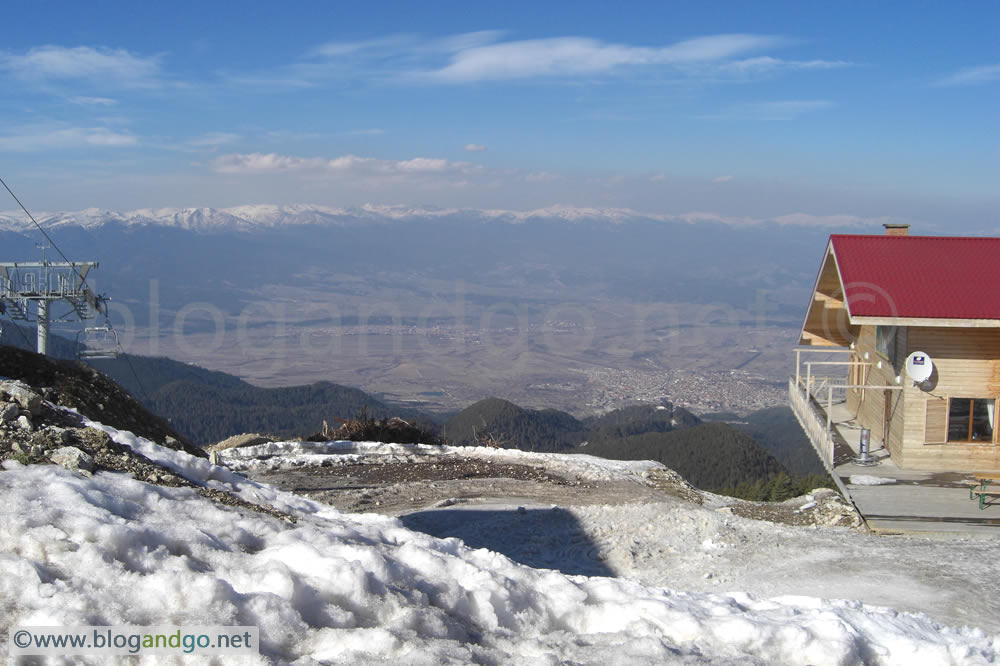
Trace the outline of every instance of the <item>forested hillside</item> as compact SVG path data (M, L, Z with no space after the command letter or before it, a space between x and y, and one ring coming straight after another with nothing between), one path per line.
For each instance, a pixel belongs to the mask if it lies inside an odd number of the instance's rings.
M786 471L778 461L764 450L748 435L722 422L697 425L670 432L654 432L591 443L581 448L579 452L602 457L623 460L656 460L678 472L693 485L705 489L732 487L744 482L770 478Z
M821 461L814 451L790 408L783 406L763 409L742 417L734 414L709 414L701 417L706 421L725 421L748 434L780 462L791 474L799 476L814 475L825 475L826 471Z
M539 410L525 409L508 401L497 398L489 398L473 404L448 420L443 431L449 442L458 445L477 445L479 436L493 437L495 441L505 448L516 448L529 451L556 452L575 447L586 439L584 424L570 414L553 409Z
M587 440L592 443L598 443L646 433L659 432L667 432L700 424L700 419L690 412L682 408L674 407L669 403L658 405L635 405L614 410L599 417L592 417L584 422L588 431Z
M354 417L363 407L374 417L398 416L424 423L431 422L430 416L408 409L389 406L361 390L328 382L321 382L310 385L279 388L256 387L233 376L164 358L130 356L116 359L93 361L93 365L113 378L155 412L164 416L180 432L201 445L217 442L239 432L261 432L290 437L308 435L319 430L326 419L335 428L337 418ZM129 361L136 372L131 372Z

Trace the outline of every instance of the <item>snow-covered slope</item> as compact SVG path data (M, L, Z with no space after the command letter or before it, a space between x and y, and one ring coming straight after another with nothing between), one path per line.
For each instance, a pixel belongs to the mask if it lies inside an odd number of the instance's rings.
M573 576L519 565L494 551L469 549L456 539L437 539L405 528L399 520L375 515L351 515L247 480L220 466L105 427L114 440L170 467L191 480L291 514L295 523L210 502L192 489L152 486L120 474L100 473L88 478L54 466L6 463L0 478L3 517L0 521L4 634L15 625L258 625L262 639L260 663L367 663L384 659L399 663L768 663L801 664L896 663L900 664L993 663L1000 655L1000 639L977 629L944 627L923 616L852 602L803 597L755 598L742 593L708 594L648 586L627 579ZM592 474L635 475L635 464L589 459L585 464Z

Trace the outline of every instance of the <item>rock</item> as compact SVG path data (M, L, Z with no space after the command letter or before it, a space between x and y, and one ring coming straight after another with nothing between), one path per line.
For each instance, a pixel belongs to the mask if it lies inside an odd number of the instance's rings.
M65 445L70 443L72 438L70 433L67 429L56 426L51 426L51 425L45 428L45 432L51 439L53 443Z
M49 452L49 458L53 463L58 464L70 470L90 472L94 469L94 458L77 447L65 446Z
M274 437L257 433L246 433L232 436L213 445L206 447L210 451L222 451L231 448L240 448L270 443L278 440ZM176 439L171 443L172 438L168 437L166 446L170 448L176 448Z
M19 408L17 404L13 403L4 403L0 405L0 423L6 423L15 421L19 414Z
M17 424L20 428L24 430L31 431L33 428L30 418L26 415L21 415L17 420Z
M42 399L41 395L29 386L19 381L0 381L0 395L6 394L24 410L28 412L33 416L37 416L41 413Z
M16 454L20 454L25 455L29 452L21 442L14 442L11 446L12 451Z

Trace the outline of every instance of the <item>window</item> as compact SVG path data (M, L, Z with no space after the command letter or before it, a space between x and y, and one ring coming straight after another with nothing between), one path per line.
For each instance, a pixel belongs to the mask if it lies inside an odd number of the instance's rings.
M957 397L949 399L948 424L948 442L980 442L993 443L996 400L992 399L968 398Z
M891 363L894 363L895 340L897 328L892 326L876 326L875 347L876 351Z

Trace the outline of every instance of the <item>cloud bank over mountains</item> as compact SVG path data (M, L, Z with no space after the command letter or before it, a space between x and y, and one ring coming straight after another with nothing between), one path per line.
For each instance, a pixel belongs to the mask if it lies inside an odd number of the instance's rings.
M245 205L226 208L193 207L189 208L146 208L127 211L117 211L94 208L71 212L42 212L34 215L45 228L76 227L95 229L110 224L132 227L155 226L173 227L198 231L247 231L309 225L342 226L355 224L430 221L443 219L464 220L473 223L495 222L521 224L537 221L589 222L621 225L636 221L695 224L718 223L742 227L759 225L843 229L847 228L870 229L891 220L887 218L865 218L844 214L823 216L795 213L768 218L728 216L706 211L671 215L643 212L628 208L556 205L528 210L429 207L367 204L356 207L340 207L301 204L297 205ZM0 231L34 231L34 225L21 212L0 212Z

